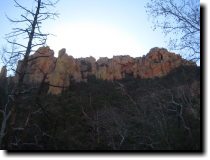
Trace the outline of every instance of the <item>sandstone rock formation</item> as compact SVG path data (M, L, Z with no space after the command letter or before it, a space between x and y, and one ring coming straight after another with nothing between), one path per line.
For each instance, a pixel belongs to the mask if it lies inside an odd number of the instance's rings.
M82 80L87 81L88 76L95 75L96 75L96 59L93 57L85 57L87 58L82 58L76 59L76 63L77 63L80 69L81 74L82 78Z
M49 75L49 84L51 84L51 87L50 85L49 89L48 93L57 94L61 93L62 90L70 85L70 80L72 79L78 82L81 81L81 74L79 66L76 62L74 58L72 56L68 56L65 49L63 49L59 51L59 53L54 71L54 72Z
M48 81L49 75L52 71L53 72L55 67L56 59L54 56L54 51L52 50L48 47L40 47L34 54L29 57L28 67L25 76L24 82L31 83L40 83L43 79L46 74L46 80L44 81ZM20 68L22 61L19 61L18 63L17 72L20 72ZM15 78L16 82L18 79L18 73Z
M48 93L53 94L61 94L62 90L69 86L72 81L78 82L83 81L87 81L88 76L94 76L99 79L112 81L115 80L119 80L129 75L133 76L137 78L149 78L160 77L165 75L175 68L181 65L196 65L195 63L184 60L181 56L174 53L169 52L163 48L155 48L151 49L147 55L142 57L133 58L127 55L125 56L115 56L111 59L106 57L100 58L96 61L95 58L91 57L75 59L67 54L65 49L61 49L59 52L58 58L54 58L54 52L48 47L42 47L37 50L35 54L31 56L27 70L27 71L31 73L26 76L25 81L31 83L40 83L43 79L43 75L46 75L46 79L45 82L49 83L49 88ZM20 66L22 62L19 62L17 70Z
M165 49L161 48L154 48L150 50L150 51L147 55L142 57L143 58L136 58L136 61L134 67L134 77L148 78L159 77L163 76L170 72L173 69L181 65L195 65L194 63L187 61L181 58L181 56L174 53L169 52Z

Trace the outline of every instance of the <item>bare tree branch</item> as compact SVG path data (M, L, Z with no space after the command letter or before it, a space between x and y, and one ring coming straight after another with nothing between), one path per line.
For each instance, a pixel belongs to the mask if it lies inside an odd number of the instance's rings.
M23 94L24 95L31 93L34 87L25 89L25 81L24 83L25 75L30 73L28 73L28 65L29 61L35 60L37 58L30 58L30 55L34 47L41 46L45 45L47 39L48 33L43 33L41 30L41 24L48 19L53 18L58 14L51 12L51 7L55 7L54 6L57 2L56 3L50 0L34 0L35 2L34 10L29 9L18 2L14 0L15 6L25 12L25 14L21 14L19 20L7 17L10 22L15 23L16 27L11 30L13 31L6 35L6 39L9 44L11 44L11 51L5 50L2 58L5 62L7 66L17 74L18 74L18 79L10 93L7 94L7 100L6 104L2 108L1 112L3 115L3 119L1 124L0 137L0 149L2 146L3 138L4 138L7 130L8 136L7 140L8 145L19 145L19 137L15 136L13 128L18 128L14 127L16 119L16 109L17 103L19 99L23 98ZM15 64L16 65L18 60L22 59L21 64L17 70L13 70ZM29 125L29 120L31 116L31 110L26 119L25 126ZM45 80L48 75L44 75L43 79ZM40 103L39 106L44 111L43 107ZM33 145L26 142L24 145ZM44 135L50 137L47 133L43 133ZM16 140L16 142L13 141L14 137ZM59 85L54 87L60 87ZM8 121L12 121L9 124Z
M148 15L153 17L154 29L158 28L162 29L163 33L171 37L168 45L171 49L176 50L181 52L185 52L186 58L190 59L191 60L196 61L200 59L200 6L199 1L193 0L184 0L180 1L170 0L152 0L146 5L146 9L148 13Z

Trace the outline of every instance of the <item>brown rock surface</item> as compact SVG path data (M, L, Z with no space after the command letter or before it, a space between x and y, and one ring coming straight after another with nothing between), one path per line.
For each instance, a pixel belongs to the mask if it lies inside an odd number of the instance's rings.
M181 65L196 65L196 64L185 60L181 58L181 56L174 53L169 52L163 48L152 48L146 56L141 57L133 58L127 55L125 56L115 56L111 59L106 57L100 58L96 61L95 58L91 57L74 59L74 58L66 53L66 49L62 49L59 51L58 58L54 58L54 52L48 47L41 47L36 51L34 55L30 56L29 66L27 70L32 74L28 74L25 79L26 82L35 83L39 83L43 80L43 75L46 74L47 76L46 82L49 82L50 86L49 87L48 93L55 94L60 94L64 88L68 87L72 81L80 82L81 81L87 81L88 76L96 76L96 78L104 80L118 80L126 77L126 75L133 75L134 77L147 78L159 77L163 76L167 74L173 69ZM17 70L21 64L20 60Z
M48 47L40 47L34 54L29 57L28 67L27 68L27 72L25 76L24 82L31 83L38 83L42 81L45 74L46 76L47 74L46 81L48 81L48 75L52 72L54 71L56 59L54 56L54 51L52 50ZM21 65L22 61L20 61L18 62L17 71L20 72L19 70ZM18 78L18 73L15 78L17 82Z
M165 75L171 71L173 69L181 65L194 65L196 64L185 60L181 58L181 56L174 53L169 52L165 49L161 48L154 48L150 50L150 51L147 55L141 58L138 58L134 66L134 76L136 77L147 78L160 77Z
M87 81L88 76L95 75L96 73L96 59L93 57L87 57L85 58L80 58L76 60L77 64L79 65L82 78L85 81Z
M49 84L54 86L50 86L48 92L49 93L54 94L58 94L62 92L62 90L70 85L70 80L73 79L78 82L79 81L81 81L81 75L79 66L76 62L74 58L72 56L68 56L65 49L60 49L55 68L53 73L49 75Z

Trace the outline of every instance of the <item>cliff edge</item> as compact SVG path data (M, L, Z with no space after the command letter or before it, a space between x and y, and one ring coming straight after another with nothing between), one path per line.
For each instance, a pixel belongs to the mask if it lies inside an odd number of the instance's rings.
M167 74L172 70L182 65L197 65L194 63L183 59L180 55L170 52L163 48L152 48L146 56L134 58L128 55L124 56L114 56L110 59L106 57L100 58L96 61L95 57L79 58L76 59L66 53L66 49L61 49L58 54L58 58L54 57L54 51L47 47L40 47L34 54L30 56L26 75L24 81L27 83L41 83L44 79L44 82L49 83L49 87L48 94L60 94L65 88L69 86L72 81L78 82L87 81L88 76L94 76L98 79L113 81L114 80L119 80L124 78L128 75L132 76L136 78L148 78L161 77ZM17 71L19 71L22 61L19 61L17 68ZM15 79L19 78L17 73L17 75L15 75Z

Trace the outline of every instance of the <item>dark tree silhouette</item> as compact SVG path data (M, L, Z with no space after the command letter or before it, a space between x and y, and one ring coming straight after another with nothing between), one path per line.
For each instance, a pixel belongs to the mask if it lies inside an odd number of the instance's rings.
M55 7L58 1L44 0L34 0L34 5L33 9L29 9L18 2L18 1L14 0L15 7L19 8L23 12L18 19L12 19L8 17L9 21L15 24L15 26L10 33L6 35L6 39L9 44L11 44L11 51L3 50L5 65L9 67L16 67L18 60L22 59L20 67L18 71L12 68L16 73L18 78L11 92L7 96L7 101L0 110L3 115L3 118L1 126L0 137L0 147L3 148L2 143L6 133L7 133L6 143L3 147L7 146L7 150L9 145L11 145L14 138L13 132L14 128L16 112L16 105L21 96L26 93L30 93L30 89L24 87L24 78L27 73L28 62L32 60L28 58L36 47L45 45L49 33L43 33L41 30L42 23L49 19L53 19L59 15L55 12L52 12L52 7Z
M13 46L11 51L8 51L4 50L4 54L9 55L7 59L7 64L9 64L14 59L18 60L23 58L23 61L20 69L21 73L17 73L20 75L19 78L19 82L22 82L23 78L26 73L27 62L30 54L34 51L33 49L39 47L37 46L41 46L45 45L47 38L48 35L51 35L48 33L42 33L41 29L43 22L49 19L53 19L58 16L58 13L52 12L52 7L56 7L55 6L58 1L53 2L49 0L34 0L36 5L32 10L28 9L20 4L15 0L14 0L15 6L16 7L21 9L26 14L21 14L19 19L12 19L8 17L7 16L8 20L16 25L9 34L6 35L6 38L7 42Z
M200 1L196 0L151 0L146 6L146 10L149 16L152 16L154 25L154 29L155 29L159 28L163 30L164 34L170 36L169 45L171 49L180 51L184 53L185 53L185 55L189 60L198 61L200 60Z

